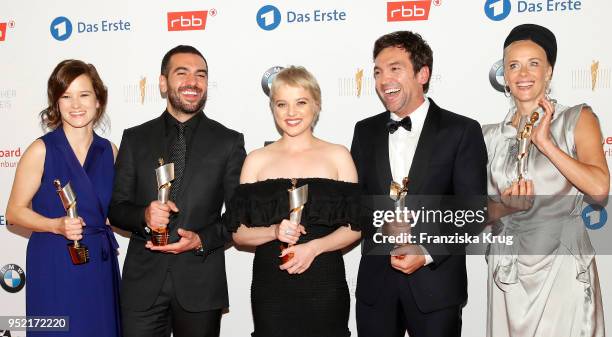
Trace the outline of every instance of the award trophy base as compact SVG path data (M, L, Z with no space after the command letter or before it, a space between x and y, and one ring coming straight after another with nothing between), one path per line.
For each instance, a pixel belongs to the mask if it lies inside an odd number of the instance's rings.
M168 244L169 235L168 228L166 227L158 227L160 228L152 229L151 240L152 244L155 246L164 246Z
M74 243L68 243L68 248L72 263L75 265L86 264L89 260L89 254L87 246L82 244Z
M286 255L281 257L282 264L284 264L289 261L294 257L294 253L290 253ZM292 246L291 244L281 243L280 246L281 251L287 248Z

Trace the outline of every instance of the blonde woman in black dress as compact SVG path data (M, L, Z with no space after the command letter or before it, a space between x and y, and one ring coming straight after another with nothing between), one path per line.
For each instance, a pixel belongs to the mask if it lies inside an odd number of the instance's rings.
M241 184L237 189L226 215L226 223L237 245L256 247L253 269L252 292L252 306L255 330L252 335L258 337L290 336L294 337L349 336L348 321L350 300L341 250L360 238L358 223L359 199L356 170L349 152L345 147L329 143L315 137L312 132L321 107L321 93L315 78L305 68L292 66L278 73L271 86L270 105L277 127L283 136L277 141L248 155L241 172ZM309 193L300 224L292 224L289 220L288 189L292 187L292 177L297 187L308 184ZM280 256L291 255L292 259L282 264ZM279 247L281 243L292 245L282 251Z

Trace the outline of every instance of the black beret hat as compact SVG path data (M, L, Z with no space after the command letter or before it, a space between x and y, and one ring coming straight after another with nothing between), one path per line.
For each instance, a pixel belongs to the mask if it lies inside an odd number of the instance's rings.
M507 37L504 43L504 49L514 42L524 40L530 40L537 44L544 49L549 63L554 69L557 55L557 44L555 36L548 28L534 24L524 24L514 27Z

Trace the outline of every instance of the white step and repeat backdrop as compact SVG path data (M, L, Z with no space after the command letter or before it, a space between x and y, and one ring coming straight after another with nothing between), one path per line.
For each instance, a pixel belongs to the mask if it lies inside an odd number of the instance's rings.
M209 98L205 111L208 116L244 133L248 152L278 137L262 85L268 71L276 66L303 65L315 75L323 89L323 109L315 133L325 140L350 146L354 122L384 110L373 88L371 47L378 36L397 30L411 30L421 33L435 52L430 95L441 106L476 119L484 124L500 121L507 111L508 101L498 89L501 71L497 62L502 58L502 42L512 27L528 22L546 25L558 36L559 54L553 82L553 97L565 104L590 103L600 118L604 135L603 146L609 161L612 156L611 97L612 47L605 38L612 30L612 2L588 0L502 0L344 1L340 0L286 1L122 1L86 2L70 0L25 0L2 3L0 14L0 187L0 266L1 270L0 315L24 315L25 306L22 276L26 277L25 252L28 234L6 224L4 213L17 163L28 145L42 134L37 114L46 104L46 82L54 66L65 58L77 58L95 64L109 90L108 114L111 124L102 134L118 145L123 130L158 116L164 110L165 102L159 95L158 80L161 59L166 51L178 44L189 44L198 48L208 59L210 73ZM226 252L231 307L222 322L222 336L245 336L252 331L250 288L252 254L231 248ZM468 262L470 299L464 311L464 336L484 336L486 317L486 266L483 256L470 256ZM598 259L607 322L612 321L612 257L601 255ZM349 288L354 294L359 257L359 248L345 255ZM587 226L605 228L605 213L587 217ZM120 237L120 261L125 257L128 238ZM353 305L351 309L350 328L356 336ZM11 336L25 336L24 332L13 331Z

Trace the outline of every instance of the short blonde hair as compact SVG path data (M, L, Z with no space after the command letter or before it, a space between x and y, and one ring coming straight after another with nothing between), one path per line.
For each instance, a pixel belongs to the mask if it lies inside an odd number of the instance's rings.
M307 70L303 67L299 66L290 66L283 69L278 73L276 75L271 84L270 91L270 107L273 108L273 103L276 92L280 86L285 85L302 88L308 91L312 96L317 109L315 112L317 118L322 106L320 87L315 77Z

